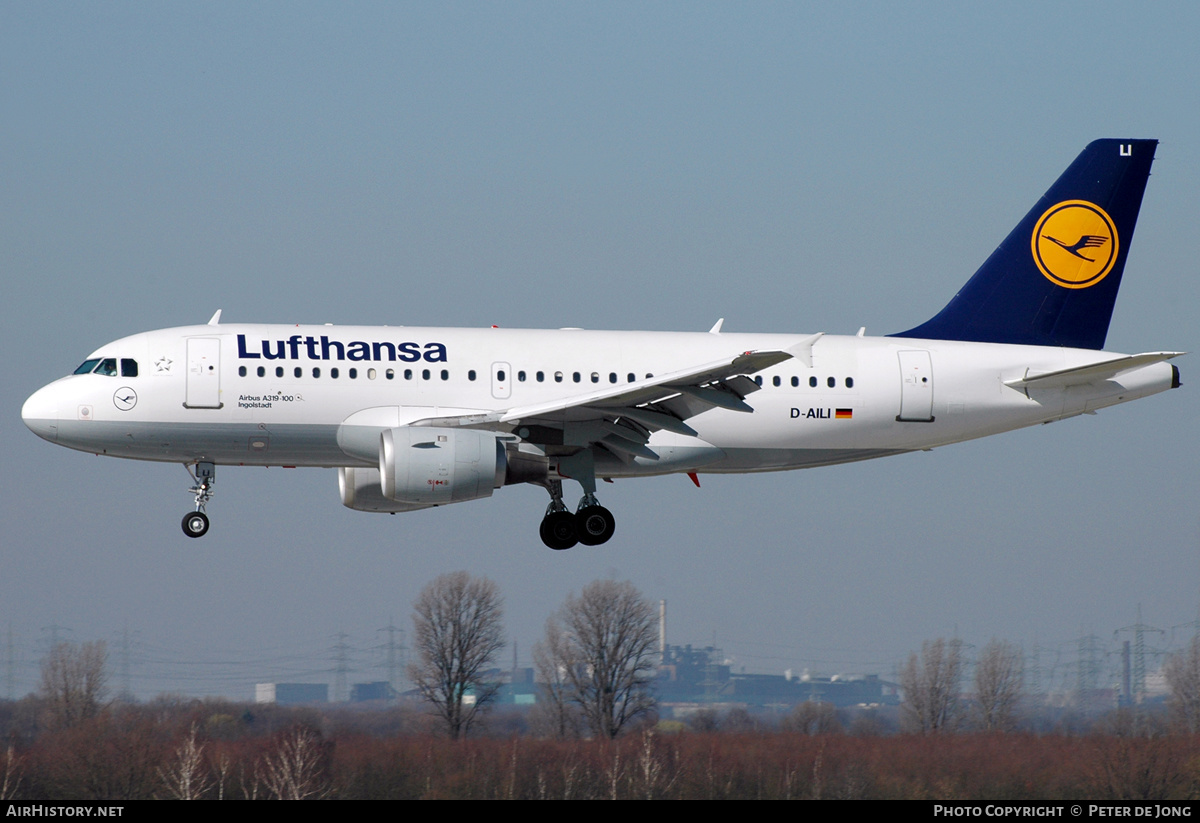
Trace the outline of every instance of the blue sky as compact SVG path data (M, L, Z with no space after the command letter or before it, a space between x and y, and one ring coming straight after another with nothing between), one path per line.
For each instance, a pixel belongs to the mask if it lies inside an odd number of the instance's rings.
M326 667L337 631L365 650L389 621L406 627L417 590L438 573L462 568L496 579L507 598L508 628L523 661L549 613L592 578L630 578L650 599L668 599L670 643L716 644L746 670L889 671L924 639L955 634L979 647L995 636L1056 649L1089 632L1108 643L1141 604L1145 621L1185 637L1200 597L1197 406L1191 357L1179 360L1185 388L1094 416L924 453L844 467L764 476L630 480L603 489L619 530L606 547L551 554L535 536L546 495L535 487L505 488L487 501L390 518L341 508L332 470L222 469L210 535L186 541L177 524L189 501L182 467L109 460L50 447L20 424L22 400L106 341L144 330L206 321L218 307L226 321L703 330L725 316L727 331L886 333L913 327L939 310L1087 142L1100 136L1161 139L1108 341L1113 351L1196 350L1199 321L1194 250L1200 177L1199 10L1192 4L269 3L0 4L0 224L5 295L0 336L11 368L0 390L0 618L15 640L18 694L28 689L53 625L75 640L134 638L133 688L250 695L248 683ZM364 650L351 679L378 679Z

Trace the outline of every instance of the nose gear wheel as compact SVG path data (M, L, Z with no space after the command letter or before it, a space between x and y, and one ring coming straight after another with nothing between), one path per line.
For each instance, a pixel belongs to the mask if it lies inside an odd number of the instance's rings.
M196 511L185 515L182 521L182 528L185 535L192 538L198 538L207 533L210 523L208 516L203 512Z

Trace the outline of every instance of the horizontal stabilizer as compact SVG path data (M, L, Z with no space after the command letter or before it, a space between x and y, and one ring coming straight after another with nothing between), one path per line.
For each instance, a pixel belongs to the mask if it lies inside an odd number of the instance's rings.
M1124 356L1094 364L1046 373L1029 375L1018 379L1005 381L1005 385L1017 389L1027 389L1063 388L1074 385L1082 385L1112 378L1124 373L1155 363L1162 362L1184 354L1184 352L1155 352Z

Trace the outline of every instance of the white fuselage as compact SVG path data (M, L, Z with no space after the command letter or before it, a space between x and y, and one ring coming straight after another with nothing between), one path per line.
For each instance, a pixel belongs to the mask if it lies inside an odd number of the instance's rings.
M323 326L233 325L179 327L134 335L103 346L88 358L116 360L116 374L90 373L64 377L33 394L22 409L27 424L43 438L74 449L130 459L231 465L376 466L379 431L421 420L495 412L568 399L748 351L785 350L803 340L803 335ZM752 413L713 408L687 420L695 436L656 430L645 445L656 455L620 460L600 453L595 465L597 476L618 477L689 471L756 472L828 465L938 446L1068 417L1170 389L1174 370L1165 362L1152 363L1103 380L1039 389L1009 387L1005 382L1111 360L1115 355L1103 351L931 340L826 335L811 345L811 358L797 356L753 374L762 387L745 398ZM563 427L563 450L595 440L585 432L573 433L569 413ZM518 438L525 438L519 418L503 426Z

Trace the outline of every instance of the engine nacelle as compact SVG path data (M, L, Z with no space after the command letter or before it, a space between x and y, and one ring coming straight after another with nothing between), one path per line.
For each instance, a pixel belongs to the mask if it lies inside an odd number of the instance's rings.
M507 462L504 444L493 432L456 428L401 427L383 430L380 441L379 468L382 495L390 500L419 505L438 505L490 497L495 489L505 484Z
M359 511L389 513L398 513L418 510L430 507L425 505L407 503L386 498L382 493L380 473L377 469L354 467L343 467L338 470L339 489L343 506Z

